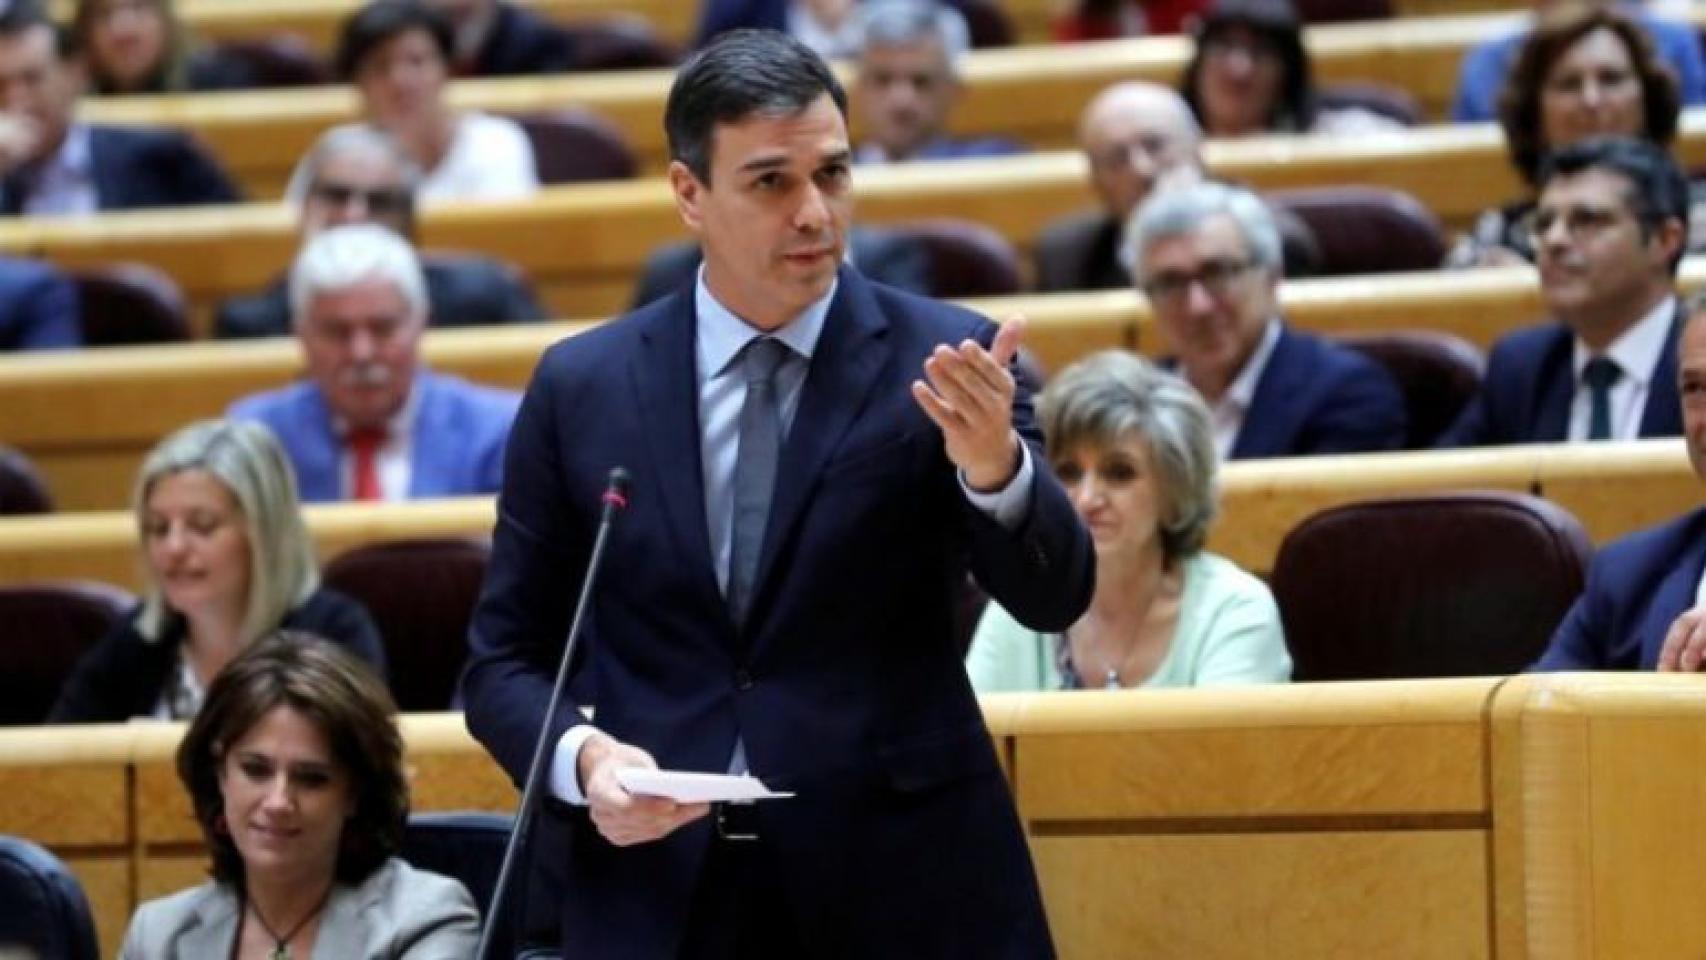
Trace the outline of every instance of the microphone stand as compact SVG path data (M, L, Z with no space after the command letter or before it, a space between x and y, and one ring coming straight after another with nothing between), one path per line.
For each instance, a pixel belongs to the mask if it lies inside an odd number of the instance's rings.
M617 513L626 508L630 476L623 467L613 467L609 474L606 489L601 498L603 508L587 566L582 589L561 656L554 684L525 781L514 827L508 842L475 955L478 960L494 960L489 955L496 925L500 922L520 850L527 846L540 782L543 778L548 752L547 740L565 688L569 669L601 564L608 535Z

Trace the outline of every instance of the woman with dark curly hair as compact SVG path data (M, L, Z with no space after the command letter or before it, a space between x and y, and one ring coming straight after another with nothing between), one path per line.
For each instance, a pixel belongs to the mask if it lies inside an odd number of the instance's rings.
M1511 164L1532 187L1546 152L1597 136L1629 136L1669 147L1676 135L1680 106L1677 80L1659 58L1646 32L1627 15L1610 6L1569 6L1545 14L1516 56L1500 97L1499 112ZM1448 267L1532 263L1534 255L1526 220L1535 203L1529 198L1481 214L1471 231L1449 252ZM1706 249L1698 233L1690 238L1689 250ZM1696 186L1693 207L1700 205L1700 191Z
M1329 108L1318 103L1299 19L1289 0L1217 0L1205 14L1196 31L1196 48L1182 78L1181 92L1208 137L1237 137L1276 133L1352 134L1400 128L1398 121L1357 107Z
M177 767L212 856L211 882L143 905L133 919L120 956L125 960L197 960L208 957L278 960L319 956L376 960L471 958L478 938L478 914L466 890L452 879L414 869L397 857L408 809L402 741L395 723L395 707L381 680L359 660L313 635L280 631L254 644L219 674L177 751Z

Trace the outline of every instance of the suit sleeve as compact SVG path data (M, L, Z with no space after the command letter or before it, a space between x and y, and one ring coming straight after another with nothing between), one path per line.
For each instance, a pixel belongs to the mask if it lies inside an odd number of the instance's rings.
M1590 566L1587 582L1582 594L1569 609L1541 656L1528 670L1535 672L1612 669L1607 656L1611 618L1610 593L1603 582L1603 564L1597 561Z
M594 531L587 519L568 510L558 446L558 378L554 376L553 353L547 355L521 403L508 444L491 557L470 632L470 658L461 682L467 725L517 783L525 778L538 731L550 698L558 658L569 627L577 585L582 581ZM569 694L546 735L554 744L571 727L585 721ZM580 641L589 649L597 640L589 635Z
M1298 452L1308 454L1345 453L1399 449L1404 443L1407 419L1402 397L1396 386L1383 369L1371 362L1363 362L1344 374L1335 388L1317 405L1309 433Z
M1024 378L1017 378L1012 421L1023 442L1029 444L1032 463L1031 500L1023 522L1011 530L966 501L964 508L971 533L970 565L973 575L986 592L1024 626L1042 633L1063 632L1087 610L1094 585L1094 556L1088 532L1046 464L1033 407L1032 395ZM986 344L993 338L994 325L986 325L977 338Z

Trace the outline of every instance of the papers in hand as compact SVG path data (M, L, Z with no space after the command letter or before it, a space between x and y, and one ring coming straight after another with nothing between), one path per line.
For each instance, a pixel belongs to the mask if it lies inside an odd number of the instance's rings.
M615 773L622 788L633 794L668 798L681 803L693 803L771 799L792 797L792 793L771 791L758 779L749 775L731 775L635 768L622 768Z

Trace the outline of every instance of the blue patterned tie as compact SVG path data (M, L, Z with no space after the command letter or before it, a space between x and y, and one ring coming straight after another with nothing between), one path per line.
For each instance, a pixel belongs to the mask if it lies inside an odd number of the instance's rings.
M1590 391L1590 417L1588 435L1588 440L1606 440L1611 438L1610 407L1610 390L1620 378L1622 372L1616 362L1604 357L1599 357L1591 360L1584 366L1582 376Z
M733 506L727 600L735 625L744 626L752 597L774 485L781 444L782 427L776 388L776 373L791 351L787 345L771 337L758 337L742 349L741 365L746 383L746 392L739 419L739 436L733 483Z

